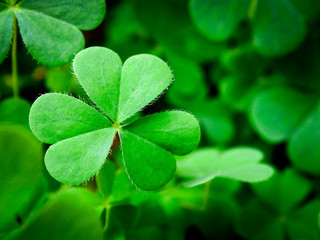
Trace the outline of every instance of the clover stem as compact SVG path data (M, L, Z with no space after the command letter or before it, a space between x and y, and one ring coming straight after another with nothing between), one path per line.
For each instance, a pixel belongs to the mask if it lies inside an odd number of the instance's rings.
M257 8L258 2L260 0L251 0L250 7L249 5L248 17L250 20L253 19L254 16Z
M210 195L210 189L211 181L209 181L205 183L204 188L203 202L202 207L205 210L207 207Z
M12 80L13 96L16 98L20 97L19 96L18 76L18 72L17 53L17 20L15 14L13 14L13 23L12 27L13 33L13 38L11 55L12 65Z

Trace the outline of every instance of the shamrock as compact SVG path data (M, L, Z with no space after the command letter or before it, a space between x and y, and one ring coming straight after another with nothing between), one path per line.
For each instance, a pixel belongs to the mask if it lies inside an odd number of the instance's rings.
M309 201L307 197L312 191L312 186L310 181L296 172L295 170L289 168L282 172L276 172L271 178L264 182L257 183L253 185L253 189L258 199L253 199L244 206L238 222L240 233L246 239L253 239L257 240L261 239L319 239L318 220L318 214L320 210L320 201L316 199Z
M38 61L43 64L51 66L56 65L61 65L67 62L78 52L83 48L85 43L83 35L79 29L86 30L94 29L103 19L105 15L105 0L54 0L24 0L20 1L16 0L0 0L0 61L1 63L8 53L10 48L12 35L17 33L17 21L23 41L31 55Z
M134 121L132 117L161 94L171 83L173 77L169 66L163 61L157 57L146 54L133 56L126 60L123 66L119 56L111 50L103 47L92 47L79 52L74 59L73 66L74 72L80 84L96 106L92 107L77 99L63 94L55 93L44 94L35 101L31 108L29 119L31 129L38 139L51 145L45 155L45 164L49 172L54 178L63 183L73 185L83 183L95 175L103 165L112 145L115 135L119 135L121 148L123 156L123 166L132 182L138 187L145 190L153 190L162 187L173 177L176 167L176 163L173 154L180 155L187 154L195 148L200 138L200 129L197 121L191 114L181 111L169 111L148 115Z

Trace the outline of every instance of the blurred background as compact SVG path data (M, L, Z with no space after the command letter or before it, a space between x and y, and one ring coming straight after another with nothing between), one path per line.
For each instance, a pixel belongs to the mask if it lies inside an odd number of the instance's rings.
M123 62L132 55L146 53L157 55L169 63L174 75L174 82L165 94L152 105L144 109L144 115L171 109L185 110L194 114L200 123L202 136L198 149L188 157L197 162L215 160L212 154L196 154L205 149L223 153L234 147L245 146L259 150L264 156L263 162L273 167L275 173L268 180L257 183L244 183L236 179L219 177L189 189L183 185L184 174L178 170L176 177L164 189L154 192L143 192L133 187L121 167L111 164L94 179L83 186L75 187L62 186L47 173L43 161L43 154L48 146L37 141L29 129L28 116L31 105L36 98L47 92L61 92L83 99L88 98L74 78L70 63L54 68L48 68L37 63L27 52L19 36L19 50L20 100L12 99L11 60L9 56L0 66L0 153L0 235L0 239L181 239L284 239L307 240L319 239L320 184L320 1L316 0L119 0L108 0L106 18L95 30L83 32L86 39L86 46L104 46L118 53ZM110 158L117 163L121 162L121 154L116 146ZM112 176L112 183L105 183L102 179L104 174Z

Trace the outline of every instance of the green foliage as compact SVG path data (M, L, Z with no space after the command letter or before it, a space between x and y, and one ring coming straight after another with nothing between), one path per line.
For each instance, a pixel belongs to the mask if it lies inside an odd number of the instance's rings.
M206 35L210 38L217 41L223 41L229 38L233 33L240 21L246 17L250 1L246 0L217 0L213 1L207 0L192 0L190 8L196 25L202 33Z
M48 150L45 157L46 166L51 175L62 183L69 184L80 184L90 179L102 166L110 150L115 134L119 132L120 139L123 156L123 165L130 178L135 185L145 190L153 190L162 187L172 178L175 171L175 161L170 152L177 154L185 154L193 150L199 141L200 135L198 123L193 116L185 112L167 112L148 116L140 119L128 126L123 125L124 122L157 97L172 81L171 69L159 58L146 54L134 56L128 59L121 70L121 61L117 54L107 48L93 47L82 51L76 57L73 64L75 73L80 83L90 97L103 113L81 101L65 95L53 93L43 95L34 102L30 114L30 126L35 135L43 142L54 144ZM145 154L149 158L144 158Z
M116 1L94 0L0 0L0 134L0 239L67 239L126 239L130 240L239 239L257 240L261 239L320 240L319 216L320 210L319 194L320 152L319 138L320 48L320 1L316 0L120 0ZM85 38L87 46L93 46L82 51ZM6 59L12 43L11 58ZM108 15L104 18L107 3ZM32 133L43 143L36 140Z
M71 60L75 53L79 52L84 46L84 37L79 29L88 30L95 28L103 20L105 13L105 2L102 0L89 1L61 0L53 2L49 1L27 0L16 3L1 3L0 14L0 25L5 27L0 30L0 63L5 58L10 48L12 33L12 25L15 17L17 19L21 35L24 43L32 56L38 61L43 64L51 66L61 65Z
M180 159L177 161L178 174L186 179L184 184L189 187L199 185L211 180L216 177L223 177L248 182L255 182L262 181L269 178L273 173L273 169L267 165L259 163L263 158L263 154L259 150L243 147L239 147L222 152L217 149L204 149L196 151L187 156Z
M24 227L16 230L9 239L19 240L26 239L63 239L63 238L72 240L81 239L102 239L102 227L99 221L99 212L94 206L96 201L93 194L83 189L71 189L62 191L51 197L38 214L33 218L28 219ZM77 225L73 223L77 221Z
M24 128L18 125L9 125L1 123L0 132L0 166L1 170L0 175L0 183L1 187L0 196L0 210L2 214L0 221L0 231L8 231L18 226L17 217L24 218L23 214L36 196L37 192L42 185L43 176L42 169L42 160L43 154L41 145L34 137L31 133ZM16 150L20 148L20 152Z
M243 210L239 222L240 231L242 235L250 239L286 239L287 232L291 239L307 238L310 239L319 239L319 233L316 225L317 213L320 209L320 202L317 200L310 201L302 207L298 206L306 197L310 193L311 187L309 182L291 169L288 169L282 173L277 173L267 181L254 185L253 189L257 193L258 199L252 199Z

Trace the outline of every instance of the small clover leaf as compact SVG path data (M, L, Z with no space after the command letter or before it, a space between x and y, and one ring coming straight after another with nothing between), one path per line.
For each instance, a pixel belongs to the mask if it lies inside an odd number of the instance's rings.
M177 161L178 169L178 173L181 177L185 178L184 185L188 187L191 187L199 185L218 177L228 178L240 181L253 183L263 181L271 177L274 171L271 167L263 163L260 163L264 156L262 152L256 149L247 147L236 147L223 152L214 148L210 148L198 150L182 158Z
M61 65L71 60L75 53L79 52L84 46L84 38L80 30L90 30L95 28L103 19L105 15L105 0L93 0L89 1L81 0L58 0L54 1L46 0L24 0L17 3L14 0L6 3L0 2L0 25L2 26L0 30L0 63L5 58L9 51L13 32L12 28L16 18L17 20L23 41L31 55L38 61L43 64L51 66Z
M126 125L126 121L159 96L172 82L172 74L168 65L159 58L151 55L143 54L134 56L125 61L123 67L119 56L114 52L106 48L98 47L91 47L80 52L74 59L73 66L76 77L87 94L100 110L98 110L75 98L57 93L48 93L38 98L31 107L30 116L30 127L34 134L43 142L52 144L45 155L45 164L50 174L59 181L66 184L80 184L94 176L103 165L111 147L115 134L119 134L123 158L123 165L132 182L138 187L145 190L153 190L164 186L173 176L176 166L175 160L171 152L178 155L182 155L188 153L194 149L200 140L200 129L197 121L191 114L181 111L171 111L148 115Z

